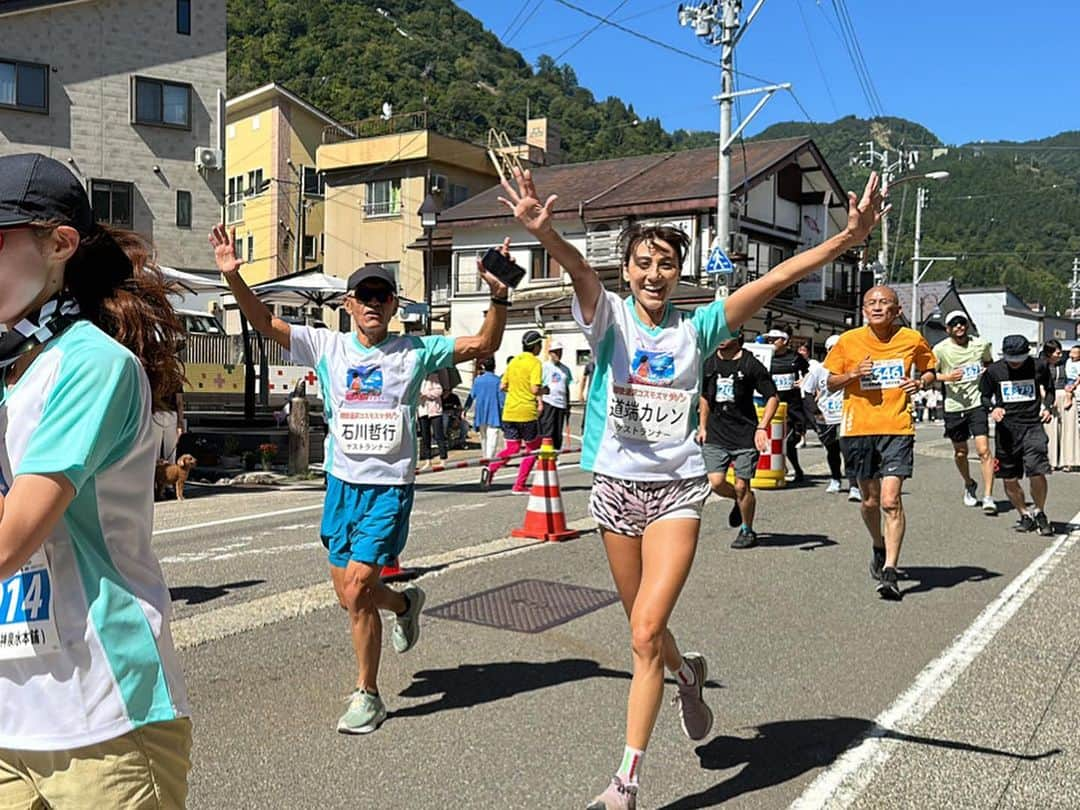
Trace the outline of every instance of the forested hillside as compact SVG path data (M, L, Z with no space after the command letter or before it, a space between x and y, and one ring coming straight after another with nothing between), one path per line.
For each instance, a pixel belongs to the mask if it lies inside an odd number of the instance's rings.
M664 130L661 120L637 116L632 103L613 97L599 100L578 82L572 67L542 55L534 66L487 31L478 20L448 0L398 0L390 16L374 0L228 0L229 94L235 95L275 80L341 120L350 121L377 115L387 101L400 113L426 109L432 126L449 135L482 141L491 126L506 131L513 138L522 138L526 111L553 119L561 129L566 160L580 161L715 144L715 133ZM932 196L923 217L923 254L961 256L960 262L934 265L930 278L952 275L966 285L1008 284L1028 300L1044 302L1051 311L1066 308L1072 257L1080 252L1080 132L1068 132L1027 144L968 144L932 160L931 148L942 145L936 135L919 124L894 117L867 121L850 116L829 124L790 122L771 126L756 137L812 136L846 187L857 189L870 169L849 162L872 137L880 148L918 147L921 155L916 171L949 170L949 180L927 183ZM916 183L896 189L892 225L891 278L910 280Z

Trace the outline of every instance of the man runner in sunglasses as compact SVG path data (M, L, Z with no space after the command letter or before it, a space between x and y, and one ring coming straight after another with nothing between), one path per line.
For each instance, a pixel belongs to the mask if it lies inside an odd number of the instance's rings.
M395 275L383 264L367 264L350 275L344 305L355 327L352 334L289 324L274 316L240 277L242 262L235 254L235 233L218 224L209 235L215 259L245 317L258 331L288 350L294 363L315 367L327 417L325 460L327 488L320 534L329 554L331 577L340 605L349 613L352 640L358 664L357 683L336 729L342 733L363 734L375 731L388 715L377 687L382 628L379 610L395 614L392 641L396 653L407 652L417 642L424 592L413 584L397 592L379 579L383 566L397 559L407 539L416 462L416 414L420 385L426 376L439 369L494 354L501 344L509 302L507 286L478 265L478 271L491 289L491 302L478 335L453 338L442 336L416 337L389 333L389 322L399 308ZM509 238L500 249L509 256Z

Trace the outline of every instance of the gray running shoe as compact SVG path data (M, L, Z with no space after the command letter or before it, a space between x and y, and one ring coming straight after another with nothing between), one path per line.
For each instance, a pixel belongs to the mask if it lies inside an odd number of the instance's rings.
M690 740L697 741L704 739L711 729L713 722L713 714L703 699L703 691L707 676L707 662L702 654L690 652L684 656L684 661L694 669L695 679L694 685L685 686L678 682L677 693L671 702L679 704L682 728Z
M414 585L409 585L402 591L402 595L407 598L408 604L406 612L397 616L391 635L393 647L397 653L405 653L416 644L420 634L420 614L425 601L426 595L420 588Z
M758 545L758 539L756 534L752 529L742 528L737 535L730 547L734 549L744 549L753 547Z
M387 711L379 696L368 693L361 689L357 689L348 697L349 704L348 708L338 721L337 730L342 733L351 734L365 734L375 731L387 716Z
M897 572L895 568L888 567L883 569L879 582L877 586L877 591L881 598L890 601L899 601L903 598L898 586L898 581Z
M636 804L637 786L623 783L619 776L614 776L607 788L587 805L586 810L636 810Z
M982 500L982 509L983 513L990 516L999 514L996 502L992 496L985 496Z
M1039 510L1034 516L1034 518L1038 534L1042 536L1053 536L1055 532L1045 512Z
M977 498L977 483L973 480L965 485L963 500L965 506L974 507L979 505L979 502Z
M885 561L885 549L881 548L872 548L872 558L870 564L870 573L872 578L876 581L880 582Z
M1015 531L1022 532L1029 532L1034 531L1037 527L1035 522L1031 515L1025 513L1017 520L1013 527Z

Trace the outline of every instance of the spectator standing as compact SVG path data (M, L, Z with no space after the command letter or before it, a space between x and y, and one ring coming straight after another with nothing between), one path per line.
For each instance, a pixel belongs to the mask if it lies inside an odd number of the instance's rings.
M1068 359L1064 362L1064 390L1065 396L1061 398L1060 410L1061 420L1061 438L1060 463L1065 470L1071 472L1080 469L1080 423L1078 423L1078 408L1073 407L1076 396L1075 392L1080 380L1080 344L1070 347Z
M1048 458L1052 469L1061 469L1069 465L1064 456L1062 424L1064 420L1067 391L1066 369L1063 360L1063 352L1060 342L1054 338L1045 342L1039 354L1038 361L1046 366L1055 390L1054 404L1050 409L1050 420L1042 424L1048 439ZM1075 419L1075 413L1069 415Z
M448 457L448 448L442 420L442 404L443 388L438 373L431 373L421 382L418 415L421 437L419 452L419 458L423 463L419 469L429 468L432 456L431 440L433 431L440 457L445 461Z
M932 386L924 392L924 400L927 412L927 418L930 423L937 422L941 398L940 392L936 386Z
M495 372L495 357L489 357L483 361L480 373L475 377L464 407L465 411L474 406L473 425L480 434L483 458L490 459L494 457L497 447L501 423L500 416L503 405L503 394L500 389L501 379Z
M570 369L562 363L563 347L556 342L549 346L549 362L545 363L542 370L543 402L543 409L540 413L539 422L541 438L551 438L554 446L558 450L562 448L564 428L568 430L570 409L569 392L569 385L572 380Z
M165 409L155 412L152 417L154 429L157 437L159 450L159 458L175 464L176 458L176 451L179 439L184 432L184 407L182 389L179 381L175 388L167 394L164 399Z

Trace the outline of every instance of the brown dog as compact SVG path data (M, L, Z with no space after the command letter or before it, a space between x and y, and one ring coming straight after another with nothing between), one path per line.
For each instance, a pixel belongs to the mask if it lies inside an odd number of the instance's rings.
M184 501L183 488L191 470L196 467L196 460L191 454L184 454L178 458L177 463L170 463L164 460L158 460L155 471L155 491L157 497L163 499L166 495L168 485L174 485L177 501Z

